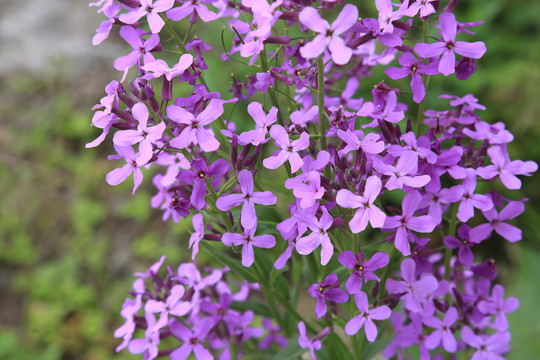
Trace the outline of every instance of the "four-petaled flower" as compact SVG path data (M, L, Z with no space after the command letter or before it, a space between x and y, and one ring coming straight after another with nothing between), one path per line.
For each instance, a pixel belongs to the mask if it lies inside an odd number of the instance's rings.
M257 224L257 218L254 204L267 205L273 205L277 202L277 197L269 191L259 192L253 192L253 177L252 173L244 169L238 174L238 178L241 188L242 194L233 194L221 196L216 202L216 207L222 211L227 211L236 206L242 204L241 219L242 226L246 229L251 229Z
M356 334L364 326L366 338L370 342L375 341L378 332L375 324L372 320L383 320L388 319L391 315L391 311L389 307L384 305L376 308L369 309L369 304L367 294L361 291L354 295L354 300L357 307L360 312L360 314L349 320L345 326L345 333L350 336Z
M454 15L452 13L444 12L439 15L439 22L441 26L440 33L444 39L436 43L431 44L419 43L415 45L414 49L422 58L429 58L442 55L438 68L441 73L447 76L455 72L455 53L467 57L477 59L481 58L487 50L484 42L476 42L472 43L461 41L455 41L458 25Z
M347 47L343 39L339 36L354 25L358 20L358 11L357 7L351 4L346 4L332 25L330 26L328 22L320 17L319 13L315 8L307 7L302 10L299 15L299 20L301 24L316 32L318 34L312 41L300 48L300 53L304 58L309 59L315 58L324 52L328 46L333 60L337 65L343 65L349 62L352 55L352 49Z

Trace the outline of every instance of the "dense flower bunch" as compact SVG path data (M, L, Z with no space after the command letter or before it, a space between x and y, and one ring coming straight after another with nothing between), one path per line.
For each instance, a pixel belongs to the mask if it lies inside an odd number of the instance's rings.
M387 358L410 356L422 359L459 352L474 359L500 359L509 349L510 335L506 315L519 307L518 299L505 296L503 287L496 283L496 264L475 254L473 247L498 235L512 243L522 239L522 231L510 223L525 210L525 199L512 199L492 189L521 189L520 176L530 176L539 167L532 161L511 160L506 146L514 139L503 123L491 124L481 119L482 106L474 96L438 95L449 104L444 110L426 109L430 76L454 76L464 81L476 71L476 61L487 51L484 42L474 40L471 28L483 22L459 23L453 12L459 1L415 0L375 0L377 14L360 14L357 6L343 1L257 0L229 1L223 0L103 0L90 4L106 16L92 42L98 45L115 29L130 46L130 52L113 62L122 79L106 86L106 95L96 106L92 124L104 131L86 147L96 147L109 136L117 153L109 157L122 165L105 176L108 183L117 186L133 174L135 194L149 168L154 169L153 185L158 189L150 204L163 212L163 220L177 222L190 216L194 230L188 243L195 263L201 246L228 269L207 269L205 278L192 263L182 264L175 273L169 267L165 279L157 274L163 259L138 278L121 314L127 320L115 335L124 339L120 347L149 359L167 356L174 360L187 358L192 352L197 359L248 357L263 350L263 358L293 356L310 351L313 358L363 358L367 350L364 341L373 342L382 336L391 340L381 354ZM191 30L211 26L215 22L228 22L221 34L222 60L246 67L249 74L243 82L232 75L230 95L212 92L204 78L224 75L207 67L212 32L191 36ZM303 317L298 310L301 294L315 298L314 319ZM367 90L360 85L382 66L388 79ZM231 289L232 271L244 281L236 294ZM264 301L247 300L258 282ZM380 334L377 327L384 323L393 325ZM235 108L247 109L247 114L235 113ZM264 250L277 247L280 254ZM251 324L254 320L267 330Z

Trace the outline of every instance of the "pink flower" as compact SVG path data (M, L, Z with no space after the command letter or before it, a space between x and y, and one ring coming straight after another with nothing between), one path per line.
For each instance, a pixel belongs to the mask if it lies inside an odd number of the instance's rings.
M338 65L343 65L348 63L352 55L352 49L346 46L344 40L339 36L355 24L358 19L358 11L356 6L347 3L331 26L330 26L327 21L322 19L316 9L311 7L307 7L302 10L299 15L299 20L301 24L316 32L318 34L312 41L300 48L300 53L304 58L309 59L316 58L328 48L332 56L332 60Z

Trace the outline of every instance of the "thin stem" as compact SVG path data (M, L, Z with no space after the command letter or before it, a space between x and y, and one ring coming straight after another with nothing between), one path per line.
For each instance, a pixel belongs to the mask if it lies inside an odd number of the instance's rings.
M326 132L326 120L324 115L325 111L324 100L324 66L323 62L322 55L320 55L317 60L318 68L318 79L317 83L318 87L317 91L318 97L319 118L320 140L322 150L327 151L327 146L325 134Z
M423 79L425 91L426 94L418 106L418 110L416 124L416 135L419 136L423 124L426 99L427 92L429 84L430 79L430 75L425 75ZM427 44L428 32L428 25L427 21L423 20L423 42ZM425 62L427 65L428 61L426 58Z
M269 93L272 104L274 106L279 109L277 116L277 121L279 125L284 126L283 110L280 107L274 89L270 89ZM264 72L268 72L269 70L269 65L267 60L265 51L263 50L260 54L260 64Z

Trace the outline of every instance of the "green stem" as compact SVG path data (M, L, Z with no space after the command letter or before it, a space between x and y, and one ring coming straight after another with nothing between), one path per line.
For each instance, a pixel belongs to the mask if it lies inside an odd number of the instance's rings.
M187 53L187 51L183 42L178 35L174 30L171 24L168 19L164 19L165 21L165 27L166 29L179 47L182 51L183 53Z
M211 182L210 178L205 178L208 190L213 200L214 204L217 202L218 196L215 191L212 185L211 186ZM232 231L232 224L226 213L227 212L220 211L216 206L217 212L218 210L220 214L227 227L228 232Z
M317 60L318 68L318 78L317 83L318 87L317 92L318 97L319 119L319 130L321 137L320 136L321 149L327 151L327 147L326 138L324 135L326 132L326 120L324 115L325 111L324 100L324 65L322 55L320 55Z
M390 252L390 259L389 263L385 269L385 270L379 283L379 292L377 297L377 301L379 301L383 296L384 291L385 283L390 274L391 269L393 264L395 264L397 259L396 258L400 255L394 245L392 249Z
M448 231L448 235L453 236L455 236L456 232L457 224L458 223L457 214L459 208L455 202L452 206L453 207L452 211L451 222L450 220ZM444 261L445 265L445 278L446 280L450 280L451 269L450 266L450 262L452 254L452 249L446 248L445 253Z
M417 119L416 124L416 135L419 136L423 123L426 98L430 80L430 76L426 75L423 79L425 91L426 94L422 100L418 107ZM428 30L428 25L427 21L423 20L423 42L427 44ZM427 65L428 61L426 58L425 62Z
M263 272L260 266L259 262L255 261L255 266L254 266L256 274L259 279L261 287L263 294L270 305L270 309L274 318L279 324L284 331L286 331L287 327L278 309L274 300L275 296L274 295L278 291L272 291L269 287L267 279L264 277ZM285 334L288 336L291 334Z
M279 109L277 116L278 118L277 120L279 125L284 126L283 110L280 108L278 100L275 93L275 89L271 88L273 89L269 89L269 95L273 106ZM260 54L260 62L262 69L265 73L269 71L269 65L267 60L265 51L263 50Z

